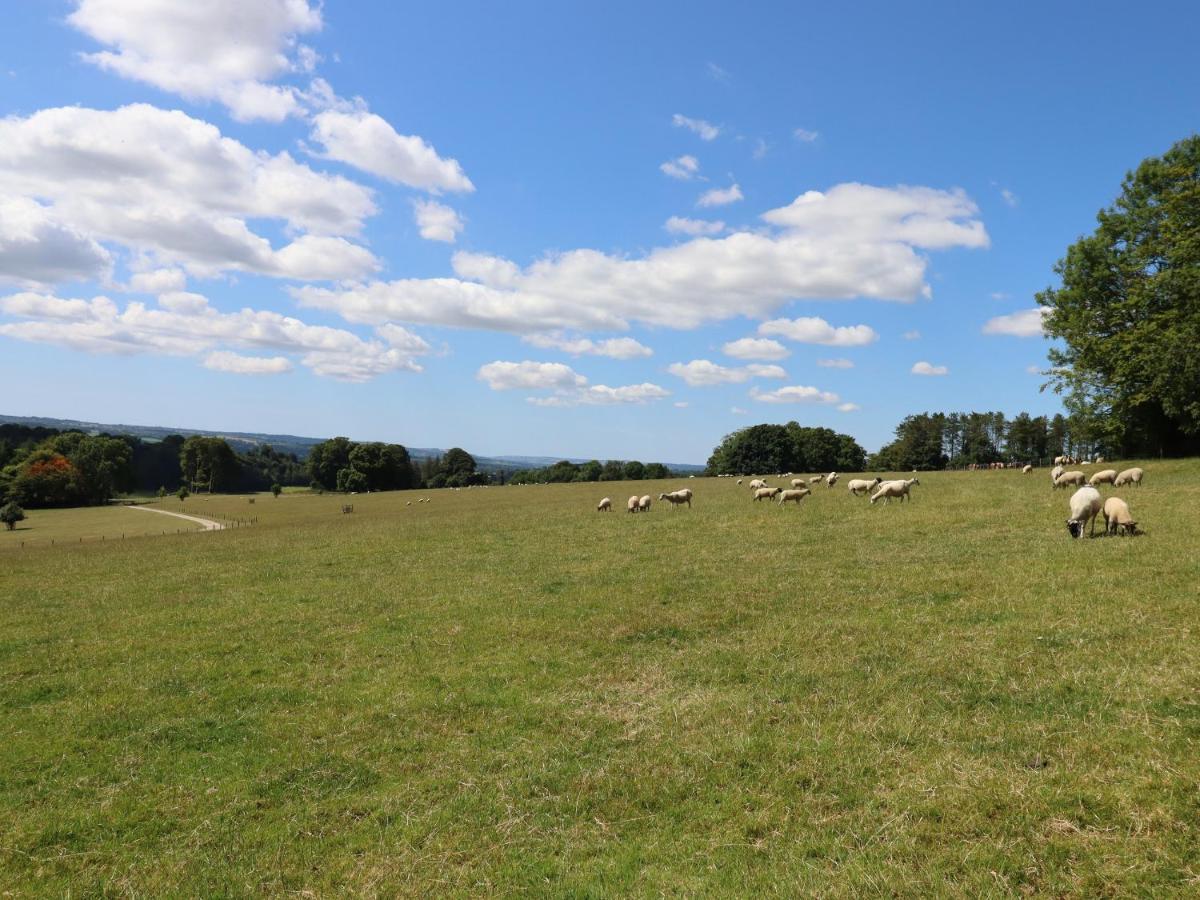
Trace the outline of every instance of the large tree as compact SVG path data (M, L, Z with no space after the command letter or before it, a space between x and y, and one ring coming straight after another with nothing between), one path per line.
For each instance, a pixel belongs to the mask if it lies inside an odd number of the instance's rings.
M1044 329L1048 336L1063 340L1064 347L1050 350L1052 387L1068 396L1068 408L1088 429L1087 440L1119 446L1124 452L1200 452L1200 276L1200 135L1179 142L1160 158L1149 158L1125 178L1117 202L1099 213L1097 230L1073 244L1054 269L1063 282L1036 295L1045 312Z

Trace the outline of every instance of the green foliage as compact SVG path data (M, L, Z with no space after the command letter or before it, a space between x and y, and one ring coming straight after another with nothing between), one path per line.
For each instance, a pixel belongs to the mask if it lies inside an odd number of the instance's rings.
M190 494L190 492L186 485L181 485L178 489L175 494L182 504Z
M866 453L852 437L824 428L804 427L793 421L785 425L763 424L746 427L727 436L714 450L707 464L706 475L726 474L743 475L787 472L858 471L864 468Z
M1036 299L1047 312L1044 322L1045 333L1064 342L1050 351L1050 383L1057 392L1068 394L1068 407L1093 439L1117 445L1125 452L1200 453L1200 261L1200 136L1194 135L1178 143L1160 158L1149 158L1125 178L1117 202L1099 213L1097 231L1073 243L1055 268L1062 285L1039 293Z
M623 472L624 480L642 480L645 476L645 466L639 461L634 460L626 463Z
M24 520L26 517L24 510L15 501L11 501L0 507L0 521L5 525L7 530L14 530L17 523Z
M193 492L202 485L209 493L232 485L238 474L238 459L230 446L223 438L192 435L184 441L180 450L180 462L185 482Z
M328 490L337 490L338 473L349 465L349 457L353 444L347 437L338 436L315 445L310 450L306 464L312 481Z
M282 486L278 483L271 484L271 492L275 498L279 497L283 490Z
M157 491L156 495L160 500L165 498L168 492L165 486L160 486Z
M403 445L378 442L354 442L344 437L335 437L312 447L307 464L313 485L327 490L350 491L379 491L409 489L420 485L421 476Z

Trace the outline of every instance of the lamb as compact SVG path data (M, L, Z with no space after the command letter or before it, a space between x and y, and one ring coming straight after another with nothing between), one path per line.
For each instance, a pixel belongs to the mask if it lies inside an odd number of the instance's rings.
M835 485L838 479L838 473L834 472L830 472L826 478L827 487L831 488Z
M633 513L638 512L640 500L637 495L632 495L627 502L627 512Z
M876 476L873 480L863 479L854 479L849 481L847 485L849 492L857 497L860 492L867 494L881 483L882 479Z
M1072 538L1078 538L1082 536L1084 525L1091 521L1091 534L1094 535L1094 526L1096 517L1101 511L1103 505L1099 491L1095 487L1085 486L1079 488L1071 498L1070 503L1071 516L1066 522L1069 533Z
M798 505L803 498L811 493L809 489L805 488L799 488L801 489L784 490L778 493L780 506L789 501L794 502Z
M1124 470L1117 475L1113 483L1115 487L1120 487L1132 483L1140 488L1140 486L1144 473L1143 469L1139 467L1136 467Z
M891 498L898 497L902 503L906 497L911 501L911 496L910 492L911 486L919 484L919 480L915 478L906 480L896 480L881 483L875 494L871 496L869 503L873 504L882 497L889 504Z
M640 512L649 512L651 508L651 495L643 495L638 502L638 508Z
M1105 533L1118 534L1127 534L1134 536L1140 534L1137 528L1137 523L1132 518L1128 505L1123 499L1114 496L1105 500L1102 512L1106 523Z
M1094 473L1091 477L1088 482L1092 486L1096 486L1103 483L1113 484L1118 474L1114 469L1107 469Z
M776 487L761 487L754 491L753 500L758 501L765 499L770 499L776 496L776 494L780 493L781 489Z
M690 509L693 492L689 489L681 489L676 491L667 493L660 493L659 498L660 501L665 500L671 503L673 508L678 505L686 503Z
M1086 475L1081 471L1073 470L1061 474L1054 480L1054 488L1064 487L1068 485L1083 486L1086 482Z
M597 512L610 512L612 504L611 498L605 497L597 504Z
M1029 464L1023 465L1022 472L1024 474L1030 474L1033 470L1033 466Z
M759 479L754 479L749 483L749 487L753 490L761 489L767 487L765 480Z

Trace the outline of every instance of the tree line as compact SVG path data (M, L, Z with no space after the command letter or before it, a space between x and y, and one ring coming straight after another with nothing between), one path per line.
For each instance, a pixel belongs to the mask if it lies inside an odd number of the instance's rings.
M866 452L853 437L822 427L805 427L792 420L785 425L763 424L746 427L726 436L714 450L707 463L705 473L709 475L738 475L798 472L863 471L866 463Z
M509 481L514 484L558 483L666 479L676 476L668 467L661 463L644 463L634 460L629 461L609 460L602 463L596 459L581 463L574 463L567 460L561 460L547 467L518 470L511 475Z

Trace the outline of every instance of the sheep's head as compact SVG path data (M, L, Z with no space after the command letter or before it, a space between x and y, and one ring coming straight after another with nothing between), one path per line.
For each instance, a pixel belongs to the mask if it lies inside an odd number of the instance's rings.
M1066 524L1071 537L1077 539L1081 537L1083 532L1083 523L1077 520L1069 519Z

